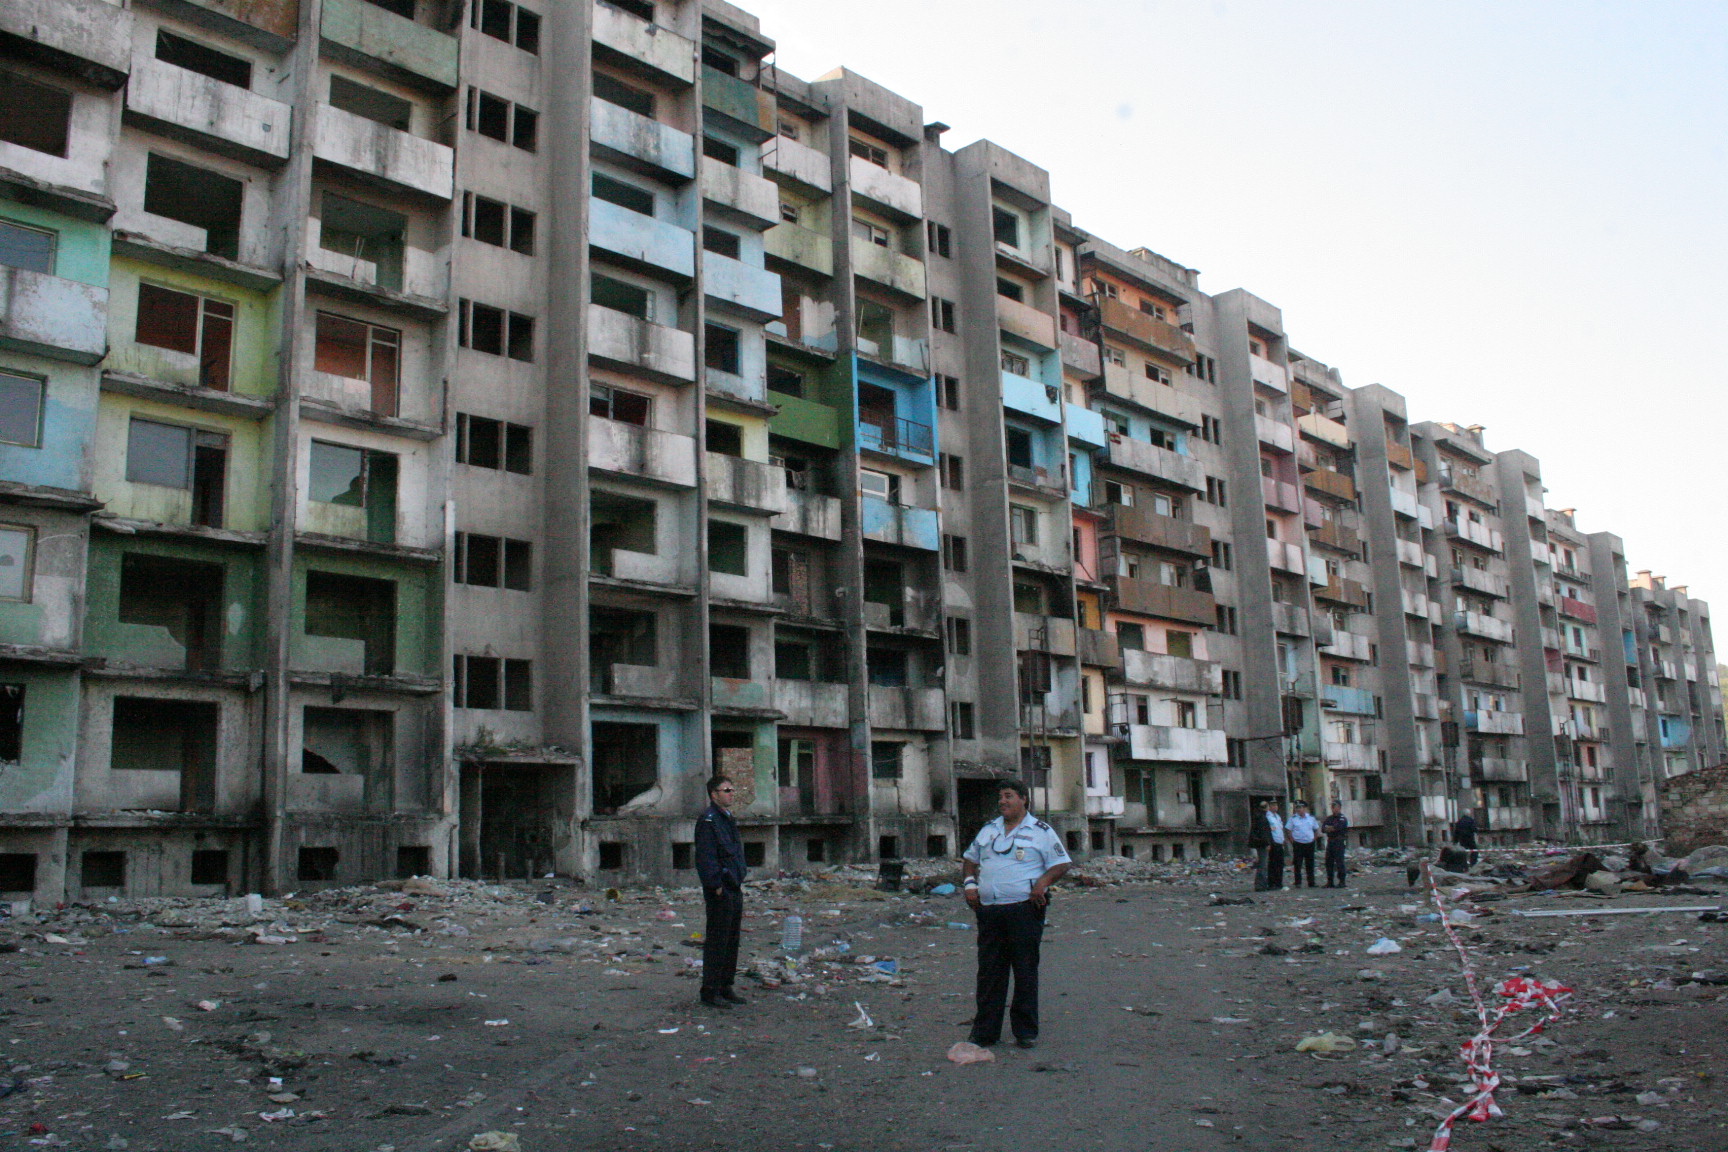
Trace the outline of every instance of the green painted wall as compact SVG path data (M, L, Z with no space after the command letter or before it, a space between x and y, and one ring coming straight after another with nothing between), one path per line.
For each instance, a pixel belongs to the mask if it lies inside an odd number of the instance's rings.
M178 647L162 627L125 623L119 621L119 598L122 556L126 553L141 553L223 565L221 669L233 671L257 668L263 641L263 550L136 536L117 536L97 530L90 541L85 628L85 653L123 662L150 665L171 664Z
M99 224L75 219L53 211L0 198L0 220L52 231L57 234L54 275L96 287L104 287L108 285L111 247L109 230Z
M226 301L235 307L231 393L267 399L275 394L279 320L278 292L262 293L174 269L120 258L111 263L108 369L160 381L192 385L198 384L197 366L190 356L135 342L139 280Z
M0 664L0 684L21 686L25 692L22 755L18 764L0 764L0 811L66 812L71 810L79 710L79 676L75 671L20 663Z
M222 528L243 531L265 531L270 524L270 480L271 422L232 417L121 394L102 393L97 420L93 490L115 516L183 526L192 522L191 490L128 482L126 460L130 423L133 416L227 435L229 452Z
M349 641L305 634L307 569L395 582L396 588L395 666L396 674L435 676L442 672L442 570L433 565L401 563L331 552L300 552L296 556L292 604L290 666L306 670L332 670Z

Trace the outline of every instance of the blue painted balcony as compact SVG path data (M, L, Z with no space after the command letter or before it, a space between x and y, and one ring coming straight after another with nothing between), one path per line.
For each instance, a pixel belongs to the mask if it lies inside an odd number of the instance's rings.
M704 254L704 288L708 300L726 305L760 322L779 318L782 306L780 277L772 272L714 252Z
M692 232L675 224L639 213L610 202L590 198L590 241L594 246L630 262L671 273L687 280L695 276L695 238Z
M1330 710L1370 716L1375 714L1375 707L1373 694L1363 689L1328 684L1321 687L1324 707Z
M935 458L934 431L929 425L903 418L865 414L860 417L858 428L858 444L862 448L925 463L932 463Z
M1003 370L1001 374L1002 401L1006 407L1052 424L1060 423L1062 419L1062 402L1060 388Z
M84 365L96 364L106 353L108 289L22 268L0 267L0 347Z
M940 536L937 512L933 509L924 509L892 504L878 497L866 496L861 500L864 537L871 540L934 552L940 550Z
M648 175L676 182L693 180L697 173L697 155L693 138L690 134L595 97L591 102L591 143L601 156Z
M1109 442L1102 414L1075 404L1065 404L1065 411L1067 433L1070 439L1100 448L1106 447Z

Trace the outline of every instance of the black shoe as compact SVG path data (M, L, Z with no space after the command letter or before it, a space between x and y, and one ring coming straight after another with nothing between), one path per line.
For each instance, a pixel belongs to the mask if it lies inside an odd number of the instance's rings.
M1015 1044L1018 1048L1025 1049L1032 1049L1036 1047L1037 1041L1036 1037L1028 1038L1016 1038Z
M743 1005L747 1003L746 999L740 996L734 989L728 988L723 991L719 994L720 998L732 1005Z
M706 1006L719 1009L731 1009L733 1005L729 1000L725 999L723 993L715 993L703 992L700 997L701 1003Z
M985 1048L991 1048L999 1041L995 1039L982 1039L975 1036L968 1036L968 1042L978 1047Z

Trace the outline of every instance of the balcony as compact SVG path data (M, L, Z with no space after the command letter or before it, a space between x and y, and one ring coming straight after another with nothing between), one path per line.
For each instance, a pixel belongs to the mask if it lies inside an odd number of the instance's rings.
M1322 740L1320 747L1320 755L1328 767L1341 770L1358 771L1374 771L1378 769L1377 747L1368 743L1346 742Z
M1063 367L1088 380L1095 379L1102 374L1101 357L1096 343L1065 331L1059 331L1057 337Z
M1194 459L1119 433L1110 432L1107 452L1108 462L1112 465L1171 482L1194 491L1203 491L1205 487L1204 467Z
M1295 434L1289 426L1278 420L1256 413L1253 418L1257 438L1260 443L1286 453L1294 452Z
M650 700L676 700L685 696L678 669L653 666L614 663L601 666L591 666L591 689L600 694Z
M780 276L763 268L712 252L705 252L703 260L703 281L705 294L710 302L723 303L757 321L779 319L782 306Z
M921 260L859 238L851 240L853 270L855 274L881 287L910 298L922 300L926 297L925 267Z
M1101 414L1072 403L1065 403L1064 408L1067 436L1072 440L1099 448L1106 447L1109 442L1103 418Z
M1223 764L1226 760L1226 733L1220 730L1133 724L1112 724L1115 733L1127 737L1129 758L1140 761Z
M1606 701L1606 692L1605 685L1596 682L1579 680L1574 678L1565 678L1565 693L1569 698L1578 700L1601 703Z
M1522 735L1524 731L1523 717L1521 713L1509 711L1480 711L1473 710L1465 712L1465 726L1470 730L1485 734Z
M1156 381L1123 365L1107 363L1103 366L1105 391L1109 394L1131 401L1172 420L1193 427L1197 427L1202 423L1203 406L1198 398Z
M1601 648L1585 644L1577 643L1569 638L1562 644L1562 650L1568 655L1578 659L1593 662L1599 662L1601 658Z
M1044 652L1058 657L1074 657L1077 653L1076 627L1073 621L1065 618L1015 612L1013 616L1014 628L1014 643L1016 650Z
M780 222L778 187L771 181L709 157L703 157L701 163L701 190L704 202L720 216L734 220L758 231L765 230Z
M1185 588L1178 588L1142 579L1117 575L1111 579L1118 607L1124 611L1211 626L1216 623L1216 603L1212 594Z
M697 49L692 41L664 27L650 23L609 4L595 3L593 7L593 24L592 33L596 55L615 58L633 71L646 71L657 80L687 86L694 82Z
M1362 661L1368 661L1374 658L1374 643L1371 637L1336 628L1330 642L1321 646L1320 650L1325 654L1340 658Z
M1345 425L1318 413L1310 413L1297 418L1297 424L1302 434L1336 447L1348 449L1352 443L1349 433Z
M694 337L689 333L591 303L588 307L589 356L607 365L634 370L661 381L671 383L687 383L695 380Z
M873 729L928 731L943 731L946 727L944 694L941 688L911 688L870 685L868 689L868 722Z
M600 417L590 417L588 423L588 463L590 467L642 480L680 487L694 487L696 483L696 440L692 437L615 421Z
M1414 470L1415 460L1410 448L1388 438L1386 442L1386 449L1388 461L1392 466L1407 471Z
M1273 624L1276 632L1287 635L1305 637L1311 634L1308 610L1304 607L1275 601L1270 604Z
M1321 696L1324 707L1329 710L1373 717L1375 713L1375 698L1368 690L1332 684L1321 685Z
M1107 330L1144 347L1161 352L1185 364L1194 363L1195 352L1193 338L1176 326L1115 299L1103 298L1100 302L1100 319Z
M830 158L827 154L784 136L777 136L761 144L760 155L763 168L808 189L828 193L832 192L832 168Z
M764 234L766 256L778 259L824 276L831 276L834 268L832 242L828 236L795 224L778 223Z
M1336 522L1324 522L1308 530L1310 543L1322 544L1355 557L1360 556L1362 551L1362 542L1355 529Z
M1648 707L1646 694L1642 689L1629 687L1627 691L1629 707L1641 710Z
M772 685L766 681L715 676L710 678L712 707L716 709L728 709L750 711L772 710Z
M1531 807L1517 804L1516 806L1492 806L1482 810L1483 819L1480 831L1485 832L1520 831L1530 829L1532 822Z
M1514 629L1513 624L1480 613L1472 612L1459 612L1454 614L1454 627L1459 632L1507 643L1513 643Z
M774 707L786 715L784 724L802 727L846 728L849 724L849 690L847 684L777 679L773 685Z
M1058 387L1005 371L1001 375L1001 393L1003 406L1055 425L1062 421L1062 406L1061 393Z
M1053 316L1029 305L998 295L996 301L998 322L1002 330L1042 349L1053 350L1057 347L1057 324Z
M775 530L835 541L841 540L841 502L836 498L789 487L786 492L786 509L773 524Z
M1123 679L1133 685L1188 693L1216 695L1222 693L1222 668L1214 662L1125 648L1121 653Z
M1386 822L1383 800L1368 800L1352 801L1342 801L1343 812L1353 828L1361 828L1383 826Z
M1251 376L1254 383L1284 394L1289 392L1288 374L1285 368L1263 357L1250 353L1249 359Z
M1492 529L1477 521L1448 519L1445 523L1445 530L1448 536L1457 539L1462 539L1485 549L1498 553L1504 552L1504 537L1502 532Z
M393 78L406 83L445 91L458 86L458 39L363 0L322 0L320 34L325 52L336 59L365 66L379 66Z
M1469 773L1473 781L1492 782L1523 782L1528 779L1527 766L1525 760L1484 757L1470 762Z
M593 246L634 264L671 273L687 281L695 276L695 238L692 232L675 224L642 214L612 203L590 198L590 242ZM778 279L775 278L775 306L774 315L778 315Z
M705 462L705 486L709 502L741 510L778 515L788 508L785 470L779 466L714 452L707 452Z
M1420 504L1416 496L1395 487L1390 489L1391 503L1395 514L1411 520L1418 519Z
M723 118L728 126L759 144L775 136L777 125L777 104L775 95L743 79L704 65L702 69L702 101L705 109Z
M1409 642L1407 646L1407 658L1410 665L1414 667L1429 669L1436 667L1436 657L1434 644L1426 642Z
M134 61L126 92L126 115L166 135L184 138L217 152L260 165L273 166L287 160L290 144L290 107L285 104L140 53Z
M927 342L922 339L893 335L887 346L859 335L856 341L858 352L909 370L913 375L926 376L930 373L930 365ZM830 352L833 348L833 336L830 332L829 343L824 347Z
M1083 797L1085 815L1090 818L1120 818L1126 814L1126 801L1124 797L1111 795L1094 795L1089 793Z
M1451 577L1453 585L1464 587L1483 594L1503 599L1509 597L1509 581L1504 577L1465 565L1451 568Z
M930 464L935 458L934 430L928 425L904 418L869 412L861 412L857 428L859 448Z
M1484 476L1470 476L1455 468L1441 466L1439 477L1442 487L1450 491L1463 494L1491 507L1497 506L1497 498L1492 486Z
M1354 501L1357 493L1356 485L1350 477L1342 473L1325 469L1318 469L1307 473L1303 478L1304 483L1308 489L1341 501Z
M1260 481L1264 503L1269 507L1298 514L1304 510L1301 495L1295 484L1263 476Z
M597 154L643 174L677 183L692 180L697 176L695 143L690 134L598 98L591 99L591 142Z
M344 168L368 181L449 201L453 195L454 153L450 148L325 104L316 105L313 152L316 159Z
M1685 748L1691 741L1691 725L1688 720L1675 716L1662 715L1658 717L1659 723L1659 739L1663 749L1670 750Z
M870 540L933 552L940 549L940 534L937 510L892 504L878 497L866 496L861 499L861 509L864 537Z
M1557 608L1560 614L1569 618L1593 625L1597 622L1597 613L1595 607L1583 601L1567 596L1562 595L1557 598Z
M1267 538L1266 545L1269 565L1275 570L1301 576L1307 575L1307 561L1303 550L1300 545Z
M1095 629L1081 628L1078 632L1078 645L1079 659L1083 664L1113 669L1121 666L1123 657L1117 638L1114 633Z
M1433 604L1423 593L1412 591L1408 589L1401 589L1401 597L1404 611L1407 615L1426 618L1430 615Z
M1204 558L1211 556L1211 537L1208 529L1200 525L1151 512L1138 506L1109 505L1106 530L1120 537L1141 543Z
M917 183L858 157L849 157L848 174L853 194L871 202L892 215L909 220L920 220L923 215L922 189Z
M117 5L96 0L9 0L0 7L0 37L13 40L20 48L51 67L84 77L99 86L112 90L125 83L132 56L133 14Z
M1473 683L1516 689L1520 683L1520 675L1518 669L1511 665L1482 659L1466 654L1459 665L1459 675L1464 679Z
M14 267L0 266L0 347L81 365L94 365L106 355L108 290L65 278Z

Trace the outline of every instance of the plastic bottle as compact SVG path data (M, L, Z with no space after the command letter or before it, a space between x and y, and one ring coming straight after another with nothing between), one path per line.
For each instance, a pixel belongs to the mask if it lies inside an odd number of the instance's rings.
M782 925L781 950L786 953L796 953L801 950L803 919L795 913L784 917Z

